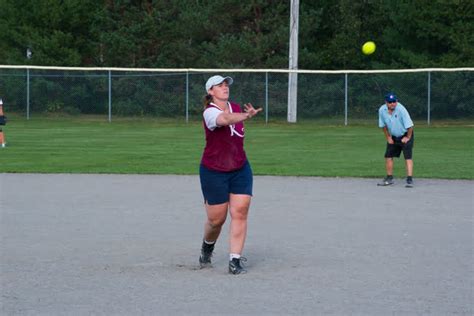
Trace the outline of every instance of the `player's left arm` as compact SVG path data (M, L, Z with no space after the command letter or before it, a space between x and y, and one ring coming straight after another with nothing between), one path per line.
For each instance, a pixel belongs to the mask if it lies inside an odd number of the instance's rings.
M406 136L401 139L402 143L408 143L413 135L413 130L414 124L407 110L403 107L402 123L406 129L407 130L406 135Z
M402 143L408 143L410 140L413 134L413 126L407 129L407 131L406 136L401 139Z

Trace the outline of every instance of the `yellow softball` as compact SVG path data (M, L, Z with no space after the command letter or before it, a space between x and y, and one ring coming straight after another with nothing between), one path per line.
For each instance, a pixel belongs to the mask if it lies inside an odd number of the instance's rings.
M376 48L375 42L369 41L365 43L364 43L362 47L362 51L365 55L369 55L375 52Z

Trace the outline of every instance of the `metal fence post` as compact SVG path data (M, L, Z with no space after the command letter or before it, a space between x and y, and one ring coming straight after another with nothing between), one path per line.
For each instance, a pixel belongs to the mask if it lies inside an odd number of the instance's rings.
M188 123L189 119L189 73L190 72L186 71L186 123Z
M427 107L427 124L430 125L430 121L431 121L430 117L431 107L431 72L428 72L428 84Z
M30 72L28 67L27 70L27 104L27 120L31 119L30 118Z
M265 75L265 122L267 125L268 121L268 72L266 72Z
M345 108L344 112L345 114L345 118L344 123L346 127L348 123L348 75L346 72L345 77L345 102Z
M112 98L112 91L111 86L112 88L111 77L111 70L108 70L108 121L111 122L111 116Z

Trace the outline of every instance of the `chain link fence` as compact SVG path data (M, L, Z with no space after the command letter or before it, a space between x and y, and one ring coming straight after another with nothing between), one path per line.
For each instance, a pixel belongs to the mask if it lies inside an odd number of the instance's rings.
M104 115L104 119L112 121L114 117L126 117L137 116L144 117L181 118L187 122L201 120L202 100L205 94L205 82L211 76L217 73L235 78L231 89L231 100L241 104L249 102L255 106L264 108L264 115L260 116L260 121L286 121L288 109L288 72L280 70L234 70L230 69L194 70L185 69L171 70L155 70L63 68L16 66L0 66L0 96L4 101L6 113L20 113L27 118L46 113L54 113ZM383 96L391 90L398 95L399 101L407 107L413 119L425 121L429 124L437 120L472 120L474 116L474 68L438 69L383 71L298 71L297 120L323 120L346 125L362 120L376 120L378 108L383 104Z

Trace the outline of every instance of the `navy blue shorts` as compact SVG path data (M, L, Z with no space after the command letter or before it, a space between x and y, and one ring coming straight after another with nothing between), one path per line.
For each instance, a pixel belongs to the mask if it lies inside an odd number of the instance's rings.
M200 165L200 177L201 187L204 199L209 205L214 205L228 202L230 193L237 194L243 194L252 196L253 182L253 176L250 164L249 164L248 160L241 169L230 172L221 172L212 170Z
M394 144L389 144L387 141L387 145L384 157L387 158L391 158L395 157L399 158L402 151L403 151L404 157L407 161L407 159L412 159L413 152L412 154L412 152L414 144L414 134L412 134L412 136L410 140L405 144L402 143L401 140L406 134L400 137L396 137L392 136L392 138L394 142Z

